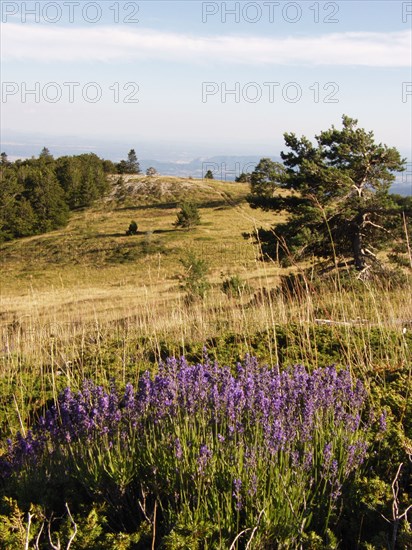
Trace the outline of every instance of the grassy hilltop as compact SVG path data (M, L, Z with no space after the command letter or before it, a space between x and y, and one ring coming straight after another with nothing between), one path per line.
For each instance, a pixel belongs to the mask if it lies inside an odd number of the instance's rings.
M395 528L399 547L407 549L412 540L408 521L400 517L412 494L409 476L412 447L412 326L412 286L409 278L400 285L379 285L346 278L344 273L321 283L305 274L296 293L278 290L283 275L300 272L296 265L284 270L276 261L261 262L261 252L254 236L259 227L268 229L285 215L251 209L245 199L250 190L248 184L157 176L123 176L123 182L113 175L109 194L89 208L74 211L64 229L0 244L0 375L2 440L25 432L68 385L75 392L86 378L109 388L111 378L119 385L137 384L145 368L155 373L159 359L184 354L189 362L202 361L204 344L210 356L231 367L248 352L273 368L302 364L311 370L333 364L348 368L352 376L362 381L367 391L368 403L376 418L384 412L388 430L375 436L365 471L345 491L346 505L332 515L333 525L321 536L308 534L301 548L337 548L339 539L344 541L342 548L389 548ZM76 548L149 548L170 529L164 548L199 548L212 526L192 517L185 525L181 516L172 530L163 523L156 536L156 501L151 501L138 535L118 535L131 527L123 515L117 528L110 520L111 509L88 496L79 508L72 509L80 534ZM2 501L0 534L12 549L25 539L28 503L23 481L12 492L13 501ZM188 299L186 285L191 274L190 257L205 261L209 286L204 299ZM194 202L200 211L201 223L188 231L173 226L182 200ZM33 536L51 509L33 509ZM73 525L66 514L66 524L55 524L67 545ZM219 542L215 542L207 548L244 548L247 539L239 538L238 546L230 546L228 540ZM394 496L392 485L400 463L404 463L399 492ZM125 235L132 219L138 223L138 235ZM393 500L399 504L398 516L393 516ZM20 527L15 529L12 518L19 516ZM295 548L293 538L283 547Z
M246 279L258 279L262 268L255 262L258 251L251 241L243 238L241 233L252 233L257 226L263 225L269 227L273 217L269 214L251 210L245 200L248 190L246 184L198 181L167 177L126 176L124 185L119 187L115 176L112 192L95 207L73 213L67 227L47 234L14 241L2 246L2 273L1 277L2 299L7 301L5 321L10 321L10 314L18 317L30 314L31 304L35 301L36 313L48 315L67 305L67 295L83 320L86 311L76 309L86 300L90 311L105 313L114 317L121 317L126 310L150 301L175 297L179 292L178 276L184 271L180 261L191 250L208 262L212 281L219 282L221 276L236 272ZM190 231L180 230L173 227L181 200L190 200L198 205L201 215L201 225ZM138 222L138 235L131 237L125 236L131 218ZM271 277L276 273L276 269L270 269Z
M131 319L130 326L137 322L138 331L146 331L156 338L170 336L183 345L194 338L200 342L226 331L240 335L263 330L270 334L274 324L298 323L306 326L316 320L335 323L335 330L348 324L401 331L411 317L412 300L406 291L372 290L366 286L347 286L337 295L334 284L315 290L311 283L303 289L299 300L290 301L283 295L276 296L272 289L280 284L280 276L297 268L281 269L277 262L260 262L260 250L253 237L258 227L269 229L276 222L282 221L282 215L250 208L246 200L249 189L247 184L168 177L123 176L123 184L113 175L111 192L94 207L75 211L65 228L41 235L17 240L1 245L1 325L4 333L29 330L34 338L37 325L46 337L53 333L63 336L67 330L83 330L87 326L102 328ZM181 263L190 253L206 262L211 286L206 298L187 307L184 286L188 268ZM173 226L182 200L188 200L198 205L201 217L201 224L189 230L178 229ZM241 282L240 292L224 294L221 282L236 276ZM131 219L138 222L138 235L125 236Z

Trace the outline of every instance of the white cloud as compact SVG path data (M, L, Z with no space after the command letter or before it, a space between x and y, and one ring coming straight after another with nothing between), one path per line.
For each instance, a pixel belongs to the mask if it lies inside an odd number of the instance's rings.
M165 61L231 63L250 65L336 65L384 67L408 67L411 63L411 31L385 32L352 32L334 33L318 36L295 36L276 38L267 38L255 36L199 36L143 29L133 31L116 27L82 28L53 28L42 25L23 25L8 23L2 26L2 61L29 60L41 62L115 62L137 60L161 60Z

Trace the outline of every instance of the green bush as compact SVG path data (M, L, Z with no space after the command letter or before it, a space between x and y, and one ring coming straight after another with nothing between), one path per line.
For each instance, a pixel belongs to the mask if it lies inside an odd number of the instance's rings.
M179 227L189 229L199 224L200 222L200 215L198 209L196 205L190 202L185 202L181 204L181 208L177 215L177 219L175 223L174 222L175 227Z
M234 275L227 278L222 282L221 289L227 296L239 296L246 292L250 292L250 288L248 284L242 280L239 275Z
M137 221L132 220L127 231L126 230L126 235L130 236L131 235L136 235L138 231L138 226L136 222Z
M206 261L198 257L193 253L191 252L186 259L181 259L181 262L185 268L184 285L189 299L203 299L207 291L210 287L210 284L207 279L207 275L209 270L209 267Z

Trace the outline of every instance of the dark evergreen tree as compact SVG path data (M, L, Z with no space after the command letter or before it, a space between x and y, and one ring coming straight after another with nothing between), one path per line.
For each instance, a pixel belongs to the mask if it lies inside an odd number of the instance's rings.
M58 179L66 194L66 199L71 209L90 206L96 199L104 195L108 188L108 183L106 175L103 168L103 162L96 154L84 154L79 156L69 157L63 157L59 158L56 164L56 174Z
M128 172L127 161L123 160L120 161L120 162L116 164L116 169L118 174L127 174Z
M126 162L126 160L121 160L116 166L118 174L140 174L140 167L135 150L131 149L128 154L128 158Z
M127 163L129 169L129 173L133 173L137 174L140 173L140 167L136 153L134 149L131 149L128 154L128 158Z
M126 230L126 235L130 236L133 235L137 235L138 231L138 226L136 222L137 221L132 220L127 231Z
M204 179L214 179L213 172L211 170L207 170L207 172L205 174Z
M351 258L357 270L364 271L377 264L377 251L395 241L397 233L394 228L399 227L402 217L402 203L388 192L395 177L394 172L403 171L405 163L396 149L375 143L373 133L357 127L357 121L343 115L343 126L341 130L334 127L318 134L315 146L305 137L299 139L292 133L285 133L285 142L290 151L281 153L286 171L280 164L265 174L261 167L252 174L251 193L248 199L251 206L288 212L290 216L286 222L278 225L270 232L260 231L260 237L265 252L274 257L275 251L282 257L293 255L296 260L314 257L322 258L345 259Z
M250 176L251 188L251 192L254 202L251 203L255 206L261 206L265 209L270 203L270 199L275 195L280 183L284 176L285 170L282 164L271 160L270 158L262 158Z
M117 172L116 166L115 163L110 160L104 159L102 162L102 167L105 174L116 174Z
M82 205L81 190L80 192L82 175L81 163L77 157L69 157L67 156L59 158L56 164L56 175L59 182L65 192L66 201L71 209L77 208Z
M241 183L250 183L251 181L251 174L242 172L239 176L235 178L235 181Z
M0 242L14 238L27 236L33 234L36 220L33 210L29 201L23 196L24 188L23 184L18 180L15 170L0 170Z
M48 161L52 161L53 159L53 157L47 147L43 147L43 148L39 155L39 159L47 160Z
M96 154L88 154L86 155L81 155L77 158L81 161L81 173L82 171L80 194L81 198L81 202L80 206L89 206L98 198L104 195L104 194L108 189L108 182L103 169L103 163Z
M91 205L94 200L102 196L107 192L109 185L103 167L103 162L96 154L86 154L72 157L66 156L55 160L45 148L38 159L34 158L9 162L4 153L0 167L0 240L4 240L41 233L62 226L67 222L69 208L77 208Z
M181 204L181 208L177 215L177 219L175 223L174 222L175 227L179 227L189 229L199 224L200 222L200 215L198 209L196 205L190 202L185 202Z
M69 209L65 200L64 192L57 179L53 171L47 166L30 168L24 179L24 195L30 203L36 217L35 226L35 233L40 233L49 231L65 225L68 221Z

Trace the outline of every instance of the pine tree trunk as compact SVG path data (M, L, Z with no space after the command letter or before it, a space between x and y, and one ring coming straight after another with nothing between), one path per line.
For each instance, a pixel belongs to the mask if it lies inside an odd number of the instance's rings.
M352 242L353 254L356 269L359 271L363 270L366 266L362 249L362 243L360 231L359 227L355 230Z

